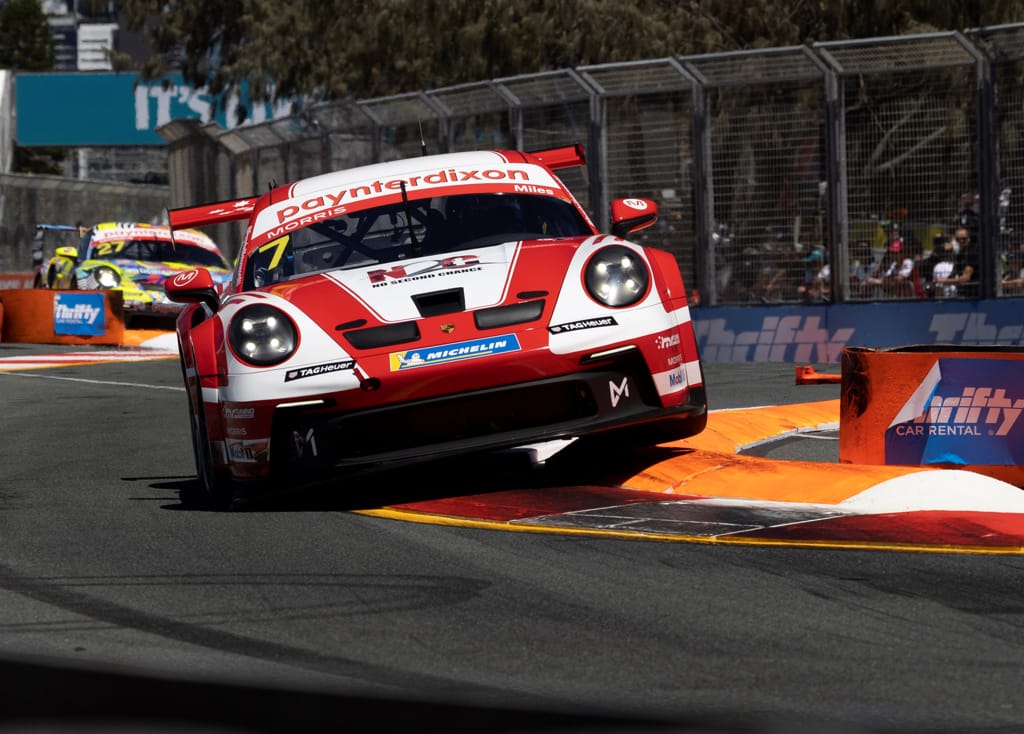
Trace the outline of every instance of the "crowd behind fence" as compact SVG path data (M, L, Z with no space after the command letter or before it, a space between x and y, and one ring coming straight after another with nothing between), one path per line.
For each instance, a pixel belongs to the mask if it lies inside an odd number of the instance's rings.
M273 181L282 182L337 169L421 154L487 148L533 150L583 142L589 159L586 169L567 169L563 178L597 222L606 226L608 202L623 195L655 198L661 209L660 223L637 238L675 253L696 304L709 305L994 297L1024 295L1024 65L1024 25L588 66L374 99L320 103L292 117L230 130L179 119L159 130L168 142L172 206L256 194ZM218 235L229 251L236 247L241 231L231 227ZM935 281L935 273L966 274L959 282ZM969 239L956 238L960 225Z

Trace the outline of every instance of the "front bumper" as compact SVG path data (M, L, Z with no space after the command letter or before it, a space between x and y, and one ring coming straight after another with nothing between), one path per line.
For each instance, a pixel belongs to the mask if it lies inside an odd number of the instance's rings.
M445 456L518 446L553 439L584 436L620 428L658 424L671 438L682 438L703 429L706 403L703 385L691 388L687 402L668 408L663 407L640 351L635 352L572 374L353 412L341 412L333 405L277 409L273 418L270 459L273 474L293 478L370 465L424 461Z

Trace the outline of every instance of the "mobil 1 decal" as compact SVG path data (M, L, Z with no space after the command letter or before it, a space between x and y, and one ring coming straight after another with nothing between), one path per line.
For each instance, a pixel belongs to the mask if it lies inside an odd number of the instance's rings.
M941 464L966 465L1024 465L1024 421L1020 418L1024 409L1024 359L949 358L938 359L888 427L885 436L885 464L914 465Z

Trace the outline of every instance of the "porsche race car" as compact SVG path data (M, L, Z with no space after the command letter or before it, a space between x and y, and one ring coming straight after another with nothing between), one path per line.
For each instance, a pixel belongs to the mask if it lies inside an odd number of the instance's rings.
M247 497L284 486L335 481L347 471L527 445L562 438L607 436L624 445L651 444L685 438L705 428L707 407L703 376L682 277L671 253L634 244L624 237L655 222L658 206L647 198L612 201L610 233L601 233L554 171L584 164L583 148L574 146L537 152L491 151L424 156L329 173L274 188L258 197L170 210L171 228L200 227L221 221L249 220L232 283L222 294L204 268L181 271L164 282L169 299L190 304L177 320L177 335L188 398L193 447L199 481L217 507L237 507Z
M135 222L103 222L85 230L77 246L60 246L41 270L37 283L40 287L76 290L116 289L122 291L126 322L130 325L144 317L169 319L168 326L182 309L182 305L168 300L163 287L164 280L170 275L200 266L207 269L216 284L222 286L231 278L232 270L217 246L207 235L195 230L171 232L170 228Z

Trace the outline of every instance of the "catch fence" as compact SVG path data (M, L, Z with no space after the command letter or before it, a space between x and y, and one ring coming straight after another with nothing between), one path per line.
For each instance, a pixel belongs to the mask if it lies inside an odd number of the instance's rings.
M635 237L675 253L696 304L713 305L993 297L1024 295L1024 66L1024 24L981 29L588 66L373 99L320 103L292 117L226 131L213 124L177 119L159 130L168 142L172 207L256 194L267 186L328 171L433 152L496 148L531 150L582 143L589 159L586 167L559 172L597 223L607 226L609 201L627 195L656 199L662 213L657 225ZM931 282L936 263L944 260L974 266L968 283L941 287ZM238 225L224 225L217 238L232 252L242 236ZM958 225L967 227L972 241L959 244L954 237Z

